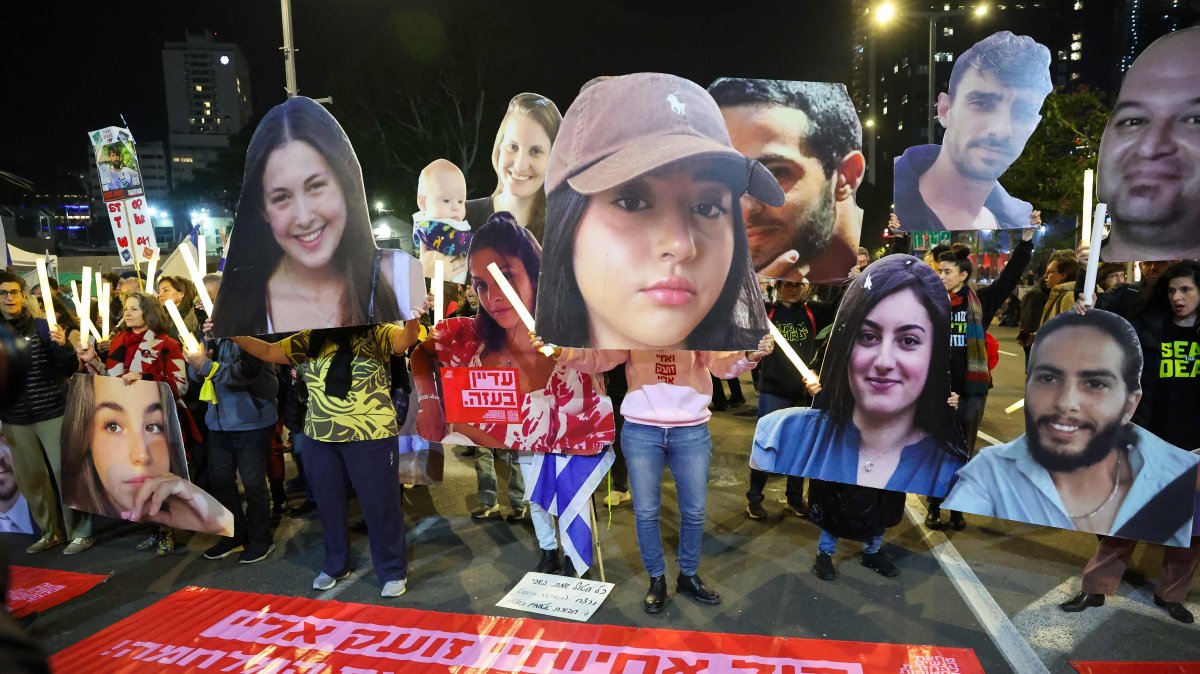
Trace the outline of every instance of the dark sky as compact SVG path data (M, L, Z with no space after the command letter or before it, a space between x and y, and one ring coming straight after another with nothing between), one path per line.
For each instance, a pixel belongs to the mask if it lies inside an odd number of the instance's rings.
M849 75L849 0L743 1L712 6L673 0L606 0L539 2L468 0L292 0L300 93L316 97L333 95L335 117L363 101L354 99L364 86L428 86L428 73L481 69L487 91L484 118L498 120L509 97L522 90L548 95L565 111L579 86L596 75L653 70L674 73L705 85L719 75L733 75L846 82ZM261 114L284 98L279 3L275 0L207 0L203 2L110 0L87 11L48 3L8 3L5 8L4 95L0 103L6 138L0 145L0 168L37 179L61 169L82 167L89 130L119 123L122 112L138 141L164 140L167 128L160 55L163 41L182 40L186 28L206 28L240 46L250 66L255 113Z

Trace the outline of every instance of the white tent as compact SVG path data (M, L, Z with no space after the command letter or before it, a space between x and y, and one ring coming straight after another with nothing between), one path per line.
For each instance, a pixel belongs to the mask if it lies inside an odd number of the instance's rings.
M20 249L10 244L6 244L13 270L22 275L31 286L39 284L36 278L36 260L40 258L47 259L48 274L55 275L57 271L57 263L58 259L56 255L45 253L41 254L33 253Z

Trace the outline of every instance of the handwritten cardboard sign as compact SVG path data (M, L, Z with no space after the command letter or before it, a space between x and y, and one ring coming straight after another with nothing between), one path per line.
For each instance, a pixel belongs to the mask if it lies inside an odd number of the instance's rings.
M451 423L521 423L520 413L521 397L517 370L513 368L480 368L450 367L442 369L442 383L446 420Z
M495 606L585 622L591 617L611 592L615 584L530 572Z

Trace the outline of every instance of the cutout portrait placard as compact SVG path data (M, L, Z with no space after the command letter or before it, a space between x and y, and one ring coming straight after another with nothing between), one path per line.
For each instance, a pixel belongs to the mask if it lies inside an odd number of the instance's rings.
M41 534L40 529L33 519L29 504L20 489L18 483L16 465L11 448L0 433L0 533Z

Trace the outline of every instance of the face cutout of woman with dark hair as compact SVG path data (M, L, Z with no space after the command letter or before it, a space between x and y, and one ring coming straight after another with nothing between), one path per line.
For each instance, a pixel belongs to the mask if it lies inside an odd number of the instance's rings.
M902 418L911 425L919 397L926 385L931 363L933 331L931 319L913 291L905 289L888 297L869 312L860 327L851 350L849 385L855 401L853 417L858 428Z
M167 421L157 385L126 386L119 378L96 376L93 380L95 413L91 438L92 459L102 486L113 502L122 512L132 510L137 491L147 479L170 473L170 444L167 432Z

